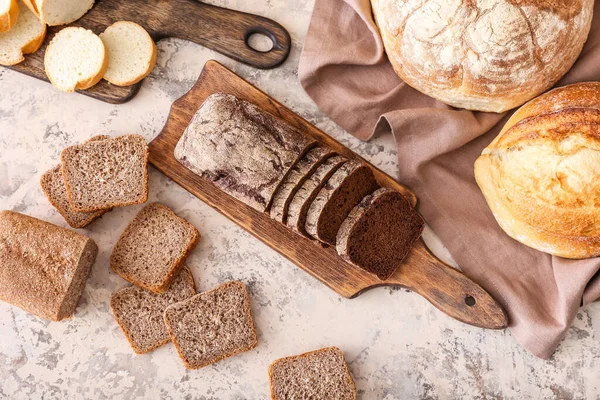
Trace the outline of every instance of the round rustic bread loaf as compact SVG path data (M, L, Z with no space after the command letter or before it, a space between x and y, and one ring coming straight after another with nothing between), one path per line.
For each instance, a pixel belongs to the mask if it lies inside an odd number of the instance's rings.
M475 177L498 223L510 236L526 245L544 252L567 258L585 258L600 255L600 82L571 85L550 91L525 105L514 114L497 137L483 152L475 164Z
M433 0L426 2L414 0L371 0L374 16L380 31L388 57L397 74L409 85L430 96L456 107L483 111L502 112L521 105L551 87L569 70L580 53L590 31L594 0L489 0L475 2L471 0Z

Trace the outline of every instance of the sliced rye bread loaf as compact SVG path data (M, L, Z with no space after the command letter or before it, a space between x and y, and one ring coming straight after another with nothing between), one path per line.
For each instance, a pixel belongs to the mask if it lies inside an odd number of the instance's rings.
M174 156L181 164L195 173L211 181L223 191L262 213L267 210L273 195L290 170L315 143L315 142L284 121L262 110L255 105L228 94L217 93L209 96L195 114L176 146Z
M166 308L171 305L182 301L196 295L196 290L194 280L191 272L185 265L177 276L168 290L162 294L156 294L136 286L130 286L115 293L111 298L111 308L117 322L123 331L133 350L138 354L147 353L171 341L164 322L163 315Z
M105 31L99 35L105 46L108 58L108 66L103 78L114 85L121 86L127 86L135 84L150 74L156 64L157 54L156 44L145 29L139 25L135 23L127 21L118 21L107 27Z
M8 66L18 64L24 60L24 55L32 53L38 50L41 46L46 36L46 25L41 23L37 17L26 7L21 7L18 17L14 26L6 32L0 34L0 65Z
M308 151L306 155L295 165L274 194L270 210L270 217L280 222L285 223L287 216L289 204L293 198L297 190L312 173L329 158L335 155L336 153L324 147L317 147Z
M108 64L108 59L103 42L93 31L80 27L67 27L56 33L48 45L44 57L44 67L46 74L52 85L64 92L73 92L90 88L100 81L104 75Z
M329 400L356 400L356 389L345 360L343 352L337 347L329 347L295 356L278 359L269 366L269 374L271 393L271 399L276 400L308 399Z
M63 150L61 154L62 171L69 202L75 211L86 212L116 207L143 203L147 201L148 195L148 149L143 136L132 134L103 140L98 140L68 147Z
M98 247L92 239L75 232L23 214L7 210L0 212L0 300L4 301L43 318L57 321L72 316L81 296L98 252Z
M285 222L287 226L291 228L296 232L308 237L308 235L305 230L305 226L306 216L312 202L318 194L327 181L344 163L348 161L345 157L337 155L328 159L309 176L295 193L288 207L288 214Z
M166 292L181 269L187 256L195 247L199 241L200 235L196 228L184 219L176 215L171 209L159 203L152 203L143 208L126 228L113 249L110 259L110 263L112 270L129 282L158 294Z
M257 344L257 338L252 316L249 297L246 285L240 282L227 282L210 291L198 294L186 300L168 307L164 314L164 320L171 338L187 369L198 369L223 359L254 348Z
M62 166L60 164L47 171L41 176L40 183L42 190L50 202L57 210L71 227L76 228L83 228L112 209L99 210L90 212L80 212L73 210L69 202L62 173ZM89 139L88 141L104 140L111 137L104 135L99 135Z
M0 0L0 33L5 33L12 29L16 23L19 15L20 9L18 4L16 0Z
M352 160L341 166L327 181L312 202L307 213L305 225L306 232L312 237L326 244L335 245L336 236L340 226L353 208L366 196L378 188L378 184L371 169L360 162Z
M409 252L413 243L420 237L424 228L424 221L405 198L400 193L388 188L381 188L366 196L349 214L342 224L337 234L336 247L339 255L344 259L375 275L382 280L389 278L396 270Z

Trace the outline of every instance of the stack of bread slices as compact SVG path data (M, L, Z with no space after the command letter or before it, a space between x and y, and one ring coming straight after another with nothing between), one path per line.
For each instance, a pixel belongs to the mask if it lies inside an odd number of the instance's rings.
M347 261L385 280L394 273L424 229L424 221L402 194L389 188L381 188L370 167L357 160L348 159L253 104L227 94L217 93L208 97L192 119L175 148L174 157L187 168L211 181L222 190L260 212L266 212L273 218L301 235L315 240L327 246L335 246L339 255Z
M56 33L48 45L44 59L45 71L52 84L60 90L68 92L87 89L93 86L103 78L112 84L122 86L135 84L147 76L155 66L157 53L156 46L153 40L144 28L132 22L119 21L106 28L99 36L89 30L79 27L67 27ZM53 26L69 24L80 18L93 7L94 0L0 0L0 65L14 65L24 61L24 55L36 52L42 45L46 36L46 26Z

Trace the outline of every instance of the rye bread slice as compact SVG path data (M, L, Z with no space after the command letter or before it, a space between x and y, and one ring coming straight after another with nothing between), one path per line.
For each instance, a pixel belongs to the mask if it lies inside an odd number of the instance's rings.
M409 252L413 243L420 237L424 228L424 221L405 198L400 193L388 188L381 188L364 198L349 214L342 224L337 234L336 247L339 255L346 260L375 275L382 280L389 278L396 270Z
M326 244L335 245L336 236L340 226L353 208L367 195L373 192L378 186L371 169L357 161L352 160L341 166L327 181L312 202L307 213L305 225L306 232L312 237Z
M146 143L143 136L132 134L103 140L93 141L65 148L61 154L62 170L69 202L75 211L86 212L116 207L143 203L147 201L148 195L148 173L147 169L148 151Z
M295 356L278 359L269 366L269 374L271 393L271 399L276 400L308 399L331 400L356 400L356 389L345 360L343 352L337 347L329 347Z
M218 93L209 96L198 110L178 142L174 151L175 158L188 169L212 182L223 191L259 211L266 211L276 190L289 171L315 143L315 142L284 121L248 102L227 94Z
M308 151L306 155L295 165L274 194L272 204L270 210L270 217L280 222L285 223L287 216L289 204L293 198L295 193L308 177L321 165L329 158L336 154L329 149L321 147L317 147Z
M62 164L58 165L47 171L41 176L40 183L42 190L50 202L57 210L71 227L76 228L82 228L88 225L92 222L100 217L111 209L100 210L89 212L79 212L74 210L69 203L62 172ZM109 139L111 137L104 135L99 135L91 138L86 142Z
M93 264L98 252L98 247L92 239L75 232L23 214L7 210L0 212L0 300L14 305L39 317L56 321L72 316L82 294Z
M295 194L289 204L287 217L285 223L296 232L308 237L304 227L307 213L312 202L329 178L348 160L342 156L335 156L328 159L309 176L300 187Z
M240 282L227 282L210 291L198 294L182 302L169 306L164 312L164 320L171 338L187 369L198 369L223 359L254 348L257 344L257 338L251 313L250 302L246 285Z
M120 237L113 250L110 259L111 269L129 282L158 294L166 292L180 270L186 258L199 241L200 236L196 228L182 218L178 216L169 208L159 203L152 203L143 208L127 227Z
M134 351L138 354L147 353L171 341L164 322L163 315L166 308L171 305L196 295L196 290L194 280L190 270L185 266L177 276L167 292L159 295L136 286L130 286L113 294L110 305L115 318L121 328Z

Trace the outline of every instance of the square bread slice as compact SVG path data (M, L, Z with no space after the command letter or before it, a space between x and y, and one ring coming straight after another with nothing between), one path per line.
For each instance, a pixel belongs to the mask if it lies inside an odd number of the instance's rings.
M210 291L198 294L182 302L169 306L164 312L164 320L172 340L187 369L198 369L223 359L254 348L258 343L253 321L247 287L243 283L234 281L225 283Z
M424 228L424 221L402 194L389 188L381 188L363 198L359 204L352 210L341 225L336 237L336 248L339 255L347 261L375 275L382 280L389 278L396 270L410 251L413 243L419 239Z
M196 228L184 219L178 216L169 208L159 203L152 203L142 209L127 227L120 237L113 250L110 259L110 263L112 270L129 282L158 294L166 292L180 270L186 258L198 243L200 235Z
M65 187L64 179L62 173L62 166L60 164L47 171L41 176L40 183L42 190L50 202L57 210L71 227L76 228L83 228L107 212L112 209L99 210L90 212L80 212L73 210L69 202ZM104 135L97 135L87 141L104 140L111 137Z
M194 280L190 270L185 266L179 273L167 292L159 295L136 286L127 287L115 293L111 299L111 306L114 316L134 351L138 354L147 353L171 341L164 322L163 315L166 308L175 303L182 301L195 295L196 291Z
M141 204L147 201L148 195L148 150L144 137L134 134L130 134L104 140L93 141L68 147L63 150L61 154L62 171L69 202L75 211L87 212L128 205Z
M356 389L344 358L343 352L338 347L329 347L295 356L288 357L276 360L269 367L269 374L271 393L271 399L276 400L308 399L331 400L356 400Z

